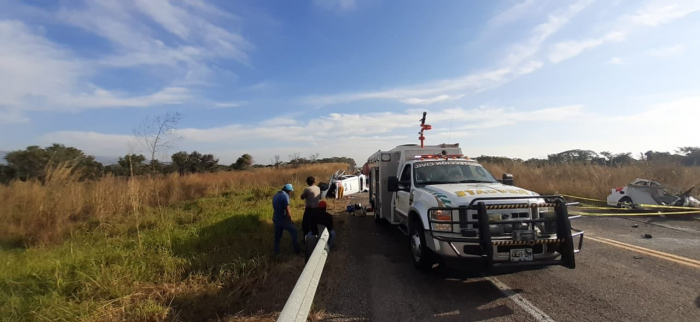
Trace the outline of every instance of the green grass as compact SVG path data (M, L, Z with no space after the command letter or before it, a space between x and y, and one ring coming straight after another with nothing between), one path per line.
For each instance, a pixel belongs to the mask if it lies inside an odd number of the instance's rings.
M272 228L270 198L275 191L271 188L256 188L237 194L228 193L222 196L198 199L162 209L151 209L138 216L119 217L107 222L89 221L62 244L48 247L4 249L0 253L0 321L121 321L125 320L152 321L201 319L236 313L245 307L243 300L269 272L271 267L292 259L292 255L284 255L273 260L270 256L272 247ZM293 197L295 221L299 222L302 212L302 203ZM282 253L291 254L289 238L286 233L282 245Z

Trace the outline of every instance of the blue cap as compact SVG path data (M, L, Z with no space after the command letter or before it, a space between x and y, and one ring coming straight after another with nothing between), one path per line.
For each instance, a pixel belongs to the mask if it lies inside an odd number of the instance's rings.
M288 191L294 191L292 184L288 184L290 183L284 185L283 190Z

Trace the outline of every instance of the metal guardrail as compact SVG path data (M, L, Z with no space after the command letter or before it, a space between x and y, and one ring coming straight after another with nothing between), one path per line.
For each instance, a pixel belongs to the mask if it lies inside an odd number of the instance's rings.
M327 244L329 237L329 232L325 227L314 249L301 274L277 321L279 322L306 321L313 301L327 257L329 249Z

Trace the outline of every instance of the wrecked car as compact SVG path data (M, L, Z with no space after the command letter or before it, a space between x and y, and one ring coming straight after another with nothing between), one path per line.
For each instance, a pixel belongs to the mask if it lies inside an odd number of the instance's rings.
M691 207L696 207L700 208L700 201L692 196L691 194L695 186L680 194L675 194L669 193L663 185L653 180L642 179L638 178L625 186L612 189L610 194L607 198L607 204L611 206L626 208L631 208L637 205L642 205L646 204L653 205Z

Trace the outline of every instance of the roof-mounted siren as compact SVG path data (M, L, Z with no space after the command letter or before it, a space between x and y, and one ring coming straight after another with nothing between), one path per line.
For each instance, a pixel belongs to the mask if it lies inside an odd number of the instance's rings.
M427 130L431 130L432 128L432 126L425 123L427 112L423 112L423 116L421 120L420 118L421 124L421 130L419 133L420 136L419 139L421 143L421 148L424 148L424 142L425 138L423 134L424 131Z

